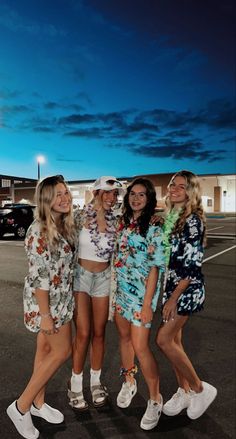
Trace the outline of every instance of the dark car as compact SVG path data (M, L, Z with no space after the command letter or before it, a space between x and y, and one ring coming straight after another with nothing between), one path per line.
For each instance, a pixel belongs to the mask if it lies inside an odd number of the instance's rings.
M35 206L27 204L8 204L1 208L0 209L0 237L2 237L8 233L13 233L17 238L22 239L25 237L27 229L33 221L34 217L34 212Z

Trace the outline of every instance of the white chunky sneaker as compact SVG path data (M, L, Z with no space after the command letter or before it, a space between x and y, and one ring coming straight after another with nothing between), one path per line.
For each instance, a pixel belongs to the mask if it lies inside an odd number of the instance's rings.
M130 404L133 398L137 392L137 383L135 379L133 384L132 385L129 381L125 381L122 385L121 389L117 397L117 406L121 408L127 408Z
M202 382L203 390L199 393L197 393L193 391L191 391L190 396L190 401L189 406L187 410L187 414L190 419L196 419L200 417L214 400L217 394L217 389L213 386L205 382Z
M59 410L55 409L48 405L49 404L44 403L41 407L40 409L36 408L33 404L31 407L30 411L33 416L36 416L42 418L48 422L54 424L58 424L63 422L64 420L64 416Z
M148 400L147 408L141 420L140 427L145 430L150 430L154 428L158 423L161 415L163 404L162 395L161 398L161 402L159 403L152 400Z
M26 439L37 439L39 436L39 431L34 427L31 416L30 411L27 412L23 415L19 412L16 406L16 401L14 401L7 409L7 414L14 424L16 428L20 435Z
M174 416L180 413L183 409L188 408L190 401L190 392L185 392L185 390L179 387L177 391L171 398L171 399L166 402L163 406L163 413L166 415L170 416Z

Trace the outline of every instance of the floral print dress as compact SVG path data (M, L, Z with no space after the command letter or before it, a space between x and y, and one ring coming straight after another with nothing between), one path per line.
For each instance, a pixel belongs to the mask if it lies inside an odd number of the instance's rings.
M55 251L50 251L45 237L40 230L40 224L36 219L28 229L25 241L25 249L27 254L29 266L29 272L25 279L23 295L24 313L24 322L26 327L33 332L39 332L41 319L37 302L34 292L36 288L47 290L49 295L49 300L50 312L53 318L56 327L60 327L68 322L72 319L74 307L74 299L72 293L73 253L71 246L60 234L58 246Z
M147 279L152 266L159 267L159 273L157 286L152 301L152 311L156 310L160 289L162 274L165 268L163 247L162 244L162 230L160 226L150 225L147 232L146 237L141 236L136 226L132 225L126 228L122 222L118 228L117 239L114 256L114 269L116 280L116 291L113 298L113 306L118 313L133 324L137 326L141 326L141 311L143 304L146 288ZM149 328L152 324L148 322L145 326Z
M171 239L171 251L165 290L162 303L164 305L169 298L181 279L188 279L191 281L189 285L186 289L180 296L177 303L177 313L181 315L188 315L201 310L203 307L205 296L204 278L201 269L203 254L203 239L204 225L200 218L195 214L191 214L187 219L183 231L179 234L172 234Z

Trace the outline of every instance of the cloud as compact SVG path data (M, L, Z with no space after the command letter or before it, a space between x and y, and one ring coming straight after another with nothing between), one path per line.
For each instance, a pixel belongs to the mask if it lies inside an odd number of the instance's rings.
M44 108L47 110L71 110L80 111L84 111L84 107L82 105L74 104L65 104L58 102L49 101L45 103L44 104Z
M15 33L22 32L33 36L38 35L43 35L54 38L60 36L65 37L66 33L64 29L57 28L56 26L51 23L45 23L39 24L39 20L35 21L26 18L22 15L14 8L4 3L0 5L0 24L9 30Z
M20 96L21 92L17 90L2 89L1 91L0 89L0 99L6 100L9 99L13 99Z
M183 143L177 142L173 145L137 147L131 148L132 152L138 155L145 156L151 158L171 158L175 160L190 159L199 161L203 160L206 161L211 162L223 159L224 155L227 152L224 150L210 150L202 149L201 142L187 142Z
M27 105L23 104L0 106L2 129L4 128L4 118L11 122L15 129L27 130L36 133L44 133L49 136L55 133L68 138L73 138L95 140L103 140L103 145L109 148L123 149L141 157L167 157L177 160L186 158L199 161L203 160L210 162L223 159L228 150L219 148L220 144L228 142L230 148L235 130L235 103L228 99L221 99L209 101L205 106L197 109L189 109L185 111L178 111L159 108L143 111L134 108L121 111L116 111L108 113L97 113L85 112L79 104L65 98L64 101L49 101ZM214 143L217 137L217 144Z

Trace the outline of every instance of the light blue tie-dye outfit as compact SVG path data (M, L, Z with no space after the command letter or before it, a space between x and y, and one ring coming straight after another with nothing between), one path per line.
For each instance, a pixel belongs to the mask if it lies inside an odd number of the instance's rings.
M146 237L141 236L136 228L131 226L127 228L121 223L118 232L117 242L115 247L114 262L117 287L114 298L114 305L117 312L133 324L137 326L141 326L141 311L143 304L148 276L151 269L154 266L159 268L159 274L156 289L152 301L152 311L156 310L160 289L162 274L165 268L164 252L162 242L162 228L159 226L150 225L147 232ZM150 329L151 323L147 323L145 326Z

